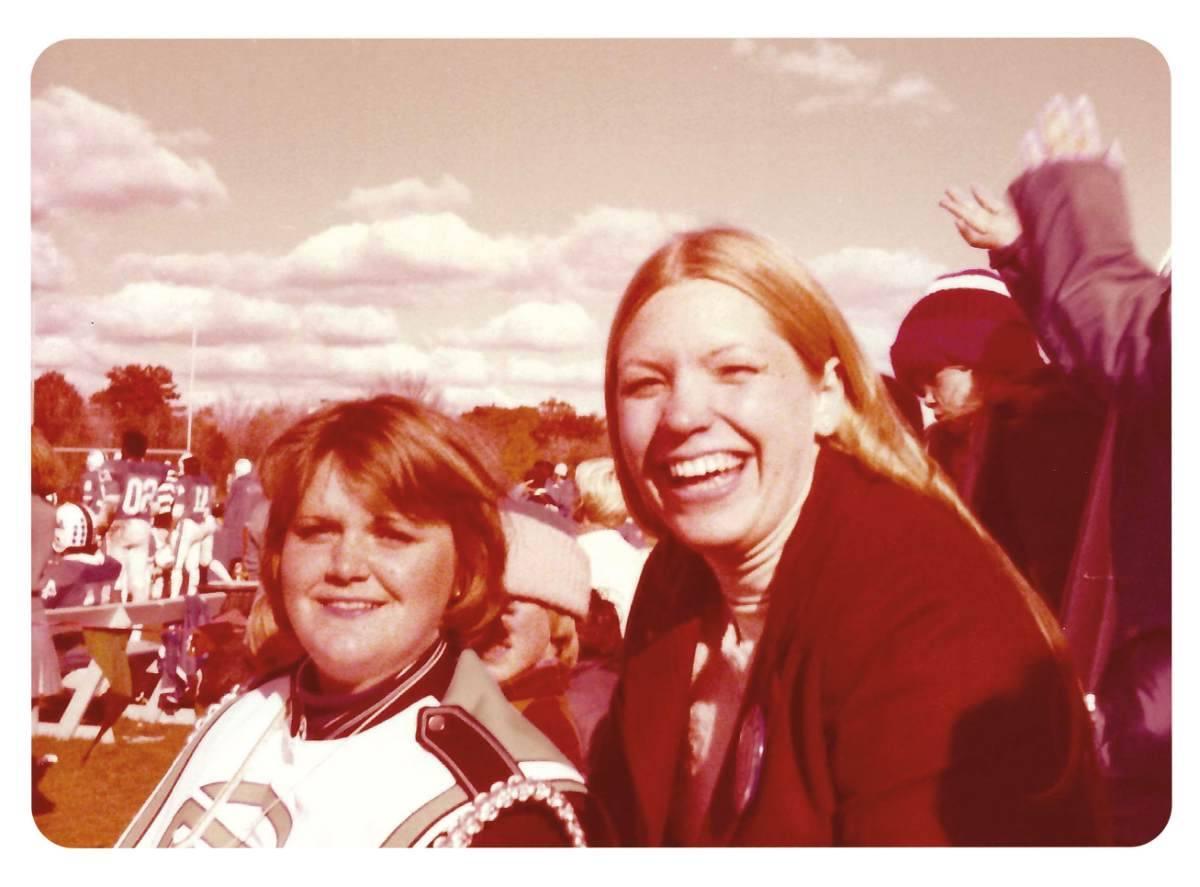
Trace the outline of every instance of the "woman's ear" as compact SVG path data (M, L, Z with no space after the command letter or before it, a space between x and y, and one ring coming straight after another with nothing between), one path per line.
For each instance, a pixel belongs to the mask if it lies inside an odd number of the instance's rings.
M840 360L832 356L825 364L820 376L816 381L816 399L814 413L814 433L819 437L829 437L835 434L841 423L846 407L845 389L840 370Z

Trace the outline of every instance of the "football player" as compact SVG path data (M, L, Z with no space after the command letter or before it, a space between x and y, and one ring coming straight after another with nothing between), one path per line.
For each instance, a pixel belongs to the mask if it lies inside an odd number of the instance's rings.
M188 595L196 594L199 588L198 573L200 568L207 568L212 562L215 525L212 508L215 498L215 486L209 476L203 472L200 460L194 456L185 455L181 460L182 475L175 483L176 492L173 513L177 521L175 553L170 582L170 593L172 597L180 595L184 572L188 573Z
M167 466L160 462L145 460L147 441L145 435L135 429L123 434L120 460L110 465L114 491L108 494L113 516L106 538L107 553L121 563L123 569L119 582L122 602L149 600L151 573L150 555L152 532L152 511L159 485L167 478Z

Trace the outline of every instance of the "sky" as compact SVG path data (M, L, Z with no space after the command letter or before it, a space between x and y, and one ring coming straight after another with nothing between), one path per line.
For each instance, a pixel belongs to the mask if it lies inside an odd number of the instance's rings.
M775 237L804 261L833 296L880 371L890 371L887 352L901 317L941 272L986 264L986 256L962 243L937 201L946 185L978 183L999 195L1019 169L1017 143L1052 94L1092 96L1105 138L1118 137L1128 163L1127 183L1139 250L1156 263L1170 244L1170 70L1158 48L1140 39L710 39L64 40L41 48L31 67L31 374L58 370L86 395L104 386L108 368L129 363L163 364L193 404L312 401L358 394L412 376L433 382L450 406L534 404L554 396L588 412L602 413L602 353L611 314L634 268L675 230L729 222Z

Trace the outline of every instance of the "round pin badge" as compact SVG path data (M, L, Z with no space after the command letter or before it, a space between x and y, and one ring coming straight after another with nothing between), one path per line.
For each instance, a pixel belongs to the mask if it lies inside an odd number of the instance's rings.
M756 706L745 716L740 729L735 753L733 795L737 815L741 815L748 807L756 795L759 786L765 751L766 729L765 716L761 706Z

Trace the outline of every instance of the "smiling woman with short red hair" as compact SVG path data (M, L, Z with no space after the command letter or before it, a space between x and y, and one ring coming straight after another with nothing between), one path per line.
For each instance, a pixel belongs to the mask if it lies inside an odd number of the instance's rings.
M505 539L497 504L502 491L466 427L410 399L383 396L331 405L300 420L272 443L262 461L263 488L272 502L265 535L262 580L271 618L256 614L255 644L268 643L273 629L279 648L295 653L284 669L222 705L203 725L121 839L121 846L312 846L569 845L604 839L576 766L509 704L471 647L499 620L504 604Z

